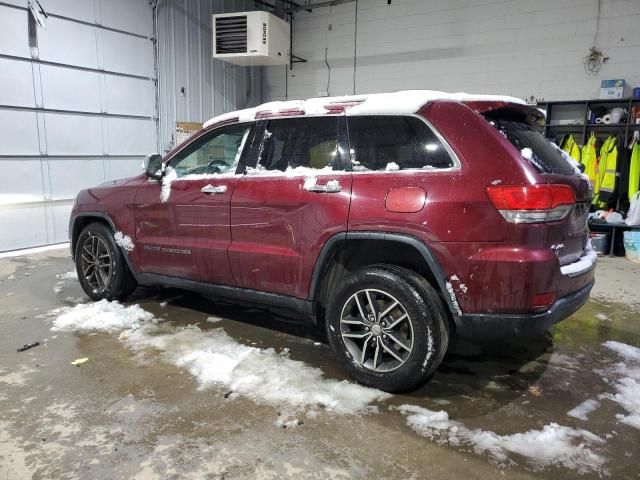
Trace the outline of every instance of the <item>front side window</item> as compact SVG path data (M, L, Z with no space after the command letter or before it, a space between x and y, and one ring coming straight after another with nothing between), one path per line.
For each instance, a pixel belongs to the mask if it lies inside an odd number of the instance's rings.
M178 178L194 174L218 174L235 172L242 148L251 127L247 125L235 125L229 127L225 127L210 134L178 154L170 163L175 170Z
M449 168L455 165L444 145L431 129L422 121L416 117L398 116L354 116L348 118L348 124L349 142L352 166L354 171L389 171L413 169L434 169Z
M258 164L260 169L284 171L301 167L316 169L337 166L339 161L338 148L338 119L334 117L310 117L275 120L269 121L265 130L263 143L260 150Z

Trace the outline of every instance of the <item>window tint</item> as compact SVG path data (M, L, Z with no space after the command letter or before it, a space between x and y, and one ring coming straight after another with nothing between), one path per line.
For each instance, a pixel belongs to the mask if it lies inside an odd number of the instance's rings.
M299 118L276 120L269 121L266 127L263 144L259 156L259 165L268 170L277 170L284 171L288 168L305 167L319 169L329 166L337 166L339 161L338 148L338 119L334 117L316 117L304 118Z
M353 116L348 118L348 128L351 159L354 171L448 168L454 165L453 160L440 140L422 120L412 117L374 116L368 117Z
M544 137L541 131L543 127L539 127L514 119L506 119L499 116L501 114L495 114L491 116L487 116L490 124L500 131L509 141L515 147L521 151L526 148L531 149L532 153L528 161L541 173L551 173L567 175L573 175L573 168L563 157L559 150L553 147L548 139Z
M180 153L171 162L171 166L176 170L178 177L193 174L209 174L234 172L239 158L240 149L250 129L249 125L234 125L212 133Z

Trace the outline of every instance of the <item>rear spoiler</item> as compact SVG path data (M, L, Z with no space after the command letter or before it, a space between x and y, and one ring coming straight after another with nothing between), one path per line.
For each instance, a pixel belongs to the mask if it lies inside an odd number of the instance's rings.
M533 106L507 102L503 101L470 101L464 103L472 109L486 117L498 117L504 119L510 118L514 120L523 121L530 124L536 124L546 116L537 108Z

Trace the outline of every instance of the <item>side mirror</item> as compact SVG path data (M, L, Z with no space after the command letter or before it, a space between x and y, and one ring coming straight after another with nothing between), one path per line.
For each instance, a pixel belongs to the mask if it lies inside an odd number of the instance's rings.
M164 175L164 166L161 155L154 153L146 156L144 162L144 168L146 175L150 178L157 180L161 180Z

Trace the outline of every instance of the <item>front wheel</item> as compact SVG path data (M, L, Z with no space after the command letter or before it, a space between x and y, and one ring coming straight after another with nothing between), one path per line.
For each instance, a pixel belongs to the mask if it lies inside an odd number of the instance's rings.
M407 391L422 385L437 368L445 354L448 342L447 320L444 316L444 307L440 298L430 284L412 271L389 265L375 265L356 271L348 276L332 297L327 309L326 325L328 338L341 363L350 375L363 384L389 392Z
M136 287L136 282L126 263L124 255L115 242L111 229L104 224L96 222L89 225L83 229L78 238L75 249L75 260L79 281L85 293L93 300L105 299L110 300L116 299L123 300L131 294Z

